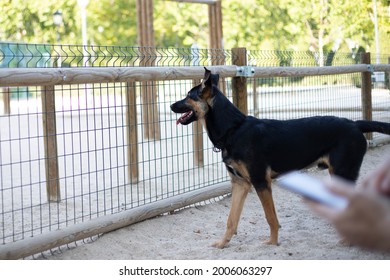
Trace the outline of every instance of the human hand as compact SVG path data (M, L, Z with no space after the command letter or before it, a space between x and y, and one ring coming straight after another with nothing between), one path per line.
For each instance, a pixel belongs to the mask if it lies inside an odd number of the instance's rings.
M379 165L379 167L374 170L370 173L364 177L361 184L363 188L369 190L379 192L384 194L390 196L390 157L389 157Z
M390 251L390 201L376 192L365 190L357 190L349 183L338 178L334 178L326 184L332 192L348 199L349 203L346 209L341 211L315 202L308 202L311 209L319 215L326 219L333 224L336 229L342 237L352 244L371 249L386 251Z

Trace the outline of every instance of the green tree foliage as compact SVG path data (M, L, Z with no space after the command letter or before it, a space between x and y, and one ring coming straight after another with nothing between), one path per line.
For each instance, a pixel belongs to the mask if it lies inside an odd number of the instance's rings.
M132 46L137 45L137 25L136 0L91 0L87 8L87 22L88 36L92 44L103 45L111 45Z
M339 50L350 51L354 49L362 48L373 51L374 35L373 0L367 0L351 1L349 0L313 0L309 1L301 1L295 2L296 11L291 13L292 21L297 22L300 20L304 22L306 28L302 29L306 44L309 42L309 46L312 50L335 51ZM378 17L378 22L380 22L380 29L384 38L389 39L389 30L390 24L388 10L389 4L385 1L377 1Z
M197 43L199 46L206 47L209 39L208 28L208 9L206 5L187 3L181 3L169 1L159 1L154 1L154 17L155 37L156 45L171 47L190 47L193 43Z
M289 12L289 8L286 1L272 0L265 1L261 0L238 1L232 0L225 0L223 3L223 11L224 15L223 20L224 34L225 44L227 48L238 47L246 47L250 49L258 49L262 48L269 49L291 49L294 44L294 38L299 35L300 29L295 27L291 20Z
M47 0L43 1L37 0L28 1L22 0L0 0L0 41L17 41L39 43L56 43L57 39L57 28L53 21L53 15L56 10L61 10L63 17L63 24L58 28L62 38L62 43L67 42L75 42L77 39L78 26L76 18L76 9L75 11L76 0L61 1L55 0Z
M367 0L248 0L244 1L234 0L222 0L223 16L224 48L243 47L250 49L270 49L311 51L315 52L352 51L363 48L374 53L373 0ZM76 0L0 0L0 41L18 41L40 43L55 43L57 29L61 35L61 43L70 44L81 44L80 11ZM154 25L156 46L165 47L189 47L195 42L202 48L207 48L209 39L208 18L208 5L160 0L154 0ZM132 46L137 45L137 17L135 0L90 0L87 10L89 43L100 45L119 45ZM382 53L388 52L386 48L390 37L389 0L377 0L378 16ZM62 10L64 22L59 31L53 22L53 13L58 9Z

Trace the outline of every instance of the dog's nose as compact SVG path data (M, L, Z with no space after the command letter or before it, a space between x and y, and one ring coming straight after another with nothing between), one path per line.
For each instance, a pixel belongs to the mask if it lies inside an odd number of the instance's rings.
M176 112L176 109L174 109L178 106L174 105L177 103L174 103L170 105L170 107L171 111Z

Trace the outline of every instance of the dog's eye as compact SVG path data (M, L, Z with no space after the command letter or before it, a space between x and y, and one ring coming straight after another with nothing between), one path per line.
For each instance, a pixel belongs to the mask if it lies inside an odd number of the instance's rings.
M191 99L197 101L199 98L198 92L192 92L194 91L190 92L189 92L187 96Z

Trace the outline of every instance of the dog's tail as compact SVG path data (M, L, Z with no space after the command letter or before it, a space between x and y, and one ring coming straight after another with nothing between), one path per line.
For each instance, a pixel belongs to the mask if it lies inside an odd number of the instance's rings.
M356 121L356 123L359 129L364 133L372 132L376 132L390 135L390 123L381 122L375 121L370 121L358 120L360 121Z

